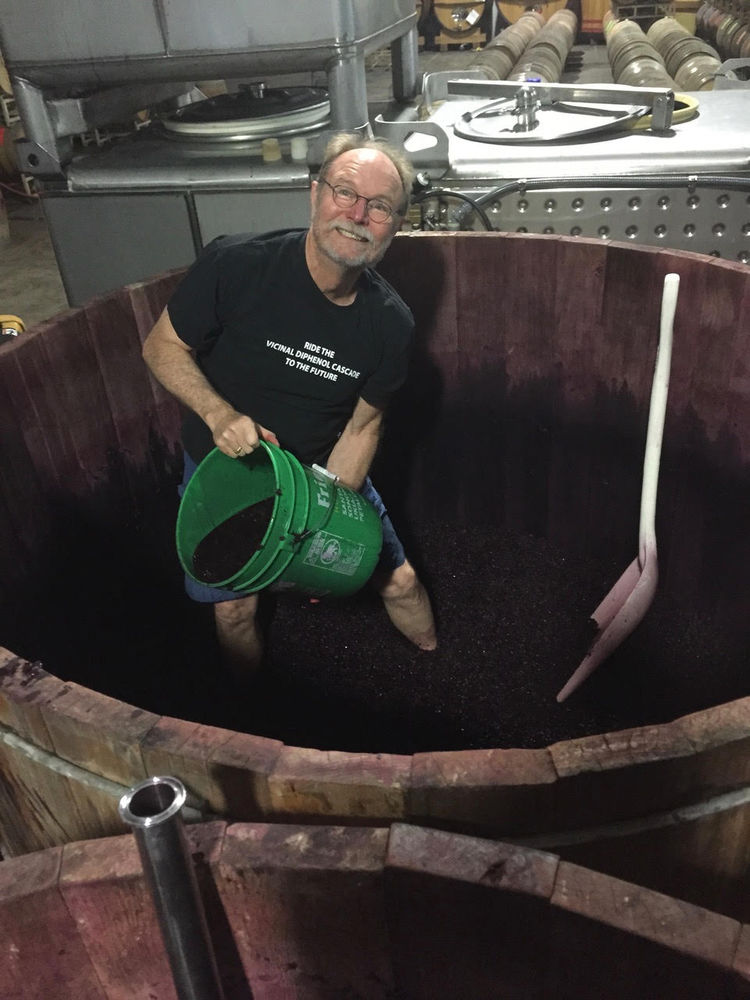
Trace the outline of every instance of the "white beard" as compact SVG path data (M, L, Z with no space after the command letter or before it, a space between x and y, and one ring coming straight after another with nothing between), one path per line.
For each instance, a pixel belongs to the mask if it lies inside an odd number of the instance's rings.
M312 233L316 243L321 252L336 264L349 268L361 268L367 266L375 266L383 257L390 243L390 239L384 240L380 247L375 247L372 233L367 229L351 222L343 223L337 221L327 224L323 234L319 236L314 227L315 220L313 219ZM351 239L352 251L349 255L339 251L324 238L327 234L336 231L350 232L368 242L364 243ZM347 235L341 238L348 240Z

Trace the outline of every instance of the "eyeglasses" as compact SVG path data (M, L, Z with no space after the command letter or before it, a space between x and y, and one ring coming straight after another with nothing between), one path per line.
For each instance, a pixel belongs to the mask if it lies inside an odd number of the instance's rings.
M324 179L320 181L331 189L333 199L336 204L343 208L352 208L360 199L364 201L366 210L371 221L378 223L384 223L390 220L393 215L401 215L389 203L380 198L366 198L344 185L333 185Z

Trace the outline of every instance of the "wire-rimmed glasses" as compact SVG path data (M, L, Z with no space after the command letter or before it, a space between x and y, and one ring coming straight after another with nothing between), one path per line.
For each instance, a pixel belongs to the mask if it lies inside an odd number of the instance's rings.
M366 210L370 220L376 223L384 223L388 221L395 215L400 215L386 200L377 197L369 198L359 194L345 185L334 185L322 178L321 182L330 188L334 202L341 208L352 208L360 199L364 201Z

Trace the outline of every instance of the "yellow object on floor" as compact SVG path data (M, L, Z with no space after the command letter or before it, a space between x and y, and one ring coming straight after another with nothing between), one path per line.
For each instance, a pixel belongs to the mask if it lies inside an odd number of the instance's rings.
M6 315L0 314L0 333L1 337L16 336L20 333L24 332L25 327L23 322L18 316L12 315Z

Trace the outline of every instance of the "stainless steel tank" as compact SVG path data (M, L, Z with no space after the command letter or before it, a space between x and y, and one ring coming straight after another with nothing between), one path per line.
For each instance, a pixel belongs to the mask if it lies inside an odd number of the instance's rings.
M137 0L80 0L75 4L61 4L51 0L37 0L33 3L5 3L0 34L8 71L41 86L80 85L93 86L143 80L185 80L217 73L226 77L246 73L249 67L260 73L300 69L318 69L354 50L383 44L416 24L416 12L412 0L309 0L286 9L267 0L237 0L209 5L193 0L141 2Z
M93 295L192 261L201 247L220 232L255 231L307 224L311 172L305 154L291 156L289 131L281 141L281 158L266 163L259 154L261 142L205 141L132 124L137 113L146 108L154 122L201 97L194 81L223 80L233 89L253 81L323 74L329 115L312 129L321 142L327 130L370 131L364 57L390 45L394 98L404 101L417 95L417 12L412 0L311 0L288 6L266 0L218 0L209 7L197 0L84 0L70 5L53 0L5 0L0 21L0 41L26 137L16 145L19 170L35 176L69 302L80 305ZM126 133L102 144L83 145L82 139L101 130L110 136L124 124Z
M448 72L425 75L418 120L384 121L379 115L372 124L379 134L405 147L426 186L417 198L419 213L413 224L420 229L480 229L590 237L700 252L746 263L750 262L750 123L746 111L749 90L731 90L678 94L666 88L649 89L608 84L557 84L487 80L481 67L465 73Z
M137 112L147 98L152 101L174 96L186 81L323 70L327 73L332 109L332 124L337 128L364 128L368 121L364 66L365 55L390 43L394 46L394 90L397 96L412 96L416 88L417 13L412 0L309 0L286 11L265 0L225 0L211 5L210 12L197 0L140 2L136 0L82 0L74 5L45 0L30 3L14 0L5 5L0 26L0 45L12 80L17 103L33 149L26 149L24 168L32 173L51 172L70 156L64 138L113 120L125 109Z

